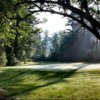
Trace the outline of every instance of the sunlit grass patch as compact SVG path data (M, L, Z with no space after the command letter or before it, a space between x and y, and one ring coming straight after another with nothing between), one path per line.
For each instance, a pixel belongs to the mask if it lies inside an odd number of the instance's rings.
M100 73L99 69L98 71L73 71L75 70L69 71L60 71L56 72L52 71L35 71L31 69L12 69L2 68L4 69L0 69L1 73L0 74L0 88L4 89L9 91L9 96L10 98L13 97L21 99L29 100L27 99L37 100L48 99L46 100L53 99L51 100L60 99L60 100L65 99L65 100L67 99L71 100L76 99L74 100L78 99L81 100L79 99L93 100L100 99Z

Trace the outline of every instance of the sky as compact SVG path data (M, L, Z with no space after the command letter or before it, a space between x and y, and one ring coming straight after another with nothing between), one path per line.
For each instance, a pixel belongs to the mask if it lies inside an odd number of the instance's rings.
M48 30L49 32L49 34L50 38L53 34L54 33L59 31L64 30L67 28L65 25L67 23L68 19L67 18L60 15L47 13L40 13L38 16L38 18L42 20L44 18L48 19L47 20L47 22L46 23L37 25L37 27L42 28L43 31Z

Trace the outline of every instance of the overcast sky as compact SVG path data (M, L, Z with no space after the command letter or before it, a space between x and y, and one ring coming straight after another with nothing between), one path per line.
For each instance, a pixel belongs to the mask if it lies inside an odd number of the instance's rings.
M49 36L52 36L53 33L63 30L67 29L66 28L65 24L67 23L67 18L66 17L64 18L63 16L55 14L45 13L40 13L40 15L38 15L38 18L41 19L46 18L47 20L47 22L43 24L40 24L37 26L43 29L43 31L48 30L49 32Z

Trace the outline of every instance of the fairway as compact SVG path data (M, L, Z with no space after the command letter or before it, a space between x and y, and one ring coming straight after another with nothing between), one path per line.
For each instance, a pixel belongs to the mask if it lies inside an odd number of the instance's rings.
M86 70L82 70L78 71L79 70L60 71L41 71L30 69L20 68L6 68L6 67L0 69L0 88L8 91L8 98L15 98L15 100L99 100L100 98L100 70L89 70L91 71Z

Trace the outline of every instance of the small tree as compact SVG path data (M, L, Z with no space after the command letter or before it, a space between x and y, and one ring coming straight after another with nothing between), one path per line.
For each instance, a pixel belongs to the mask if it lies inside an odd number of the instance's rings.
M7 62L6 55L6 53L4 52L0 52L0 66L5 66Z

